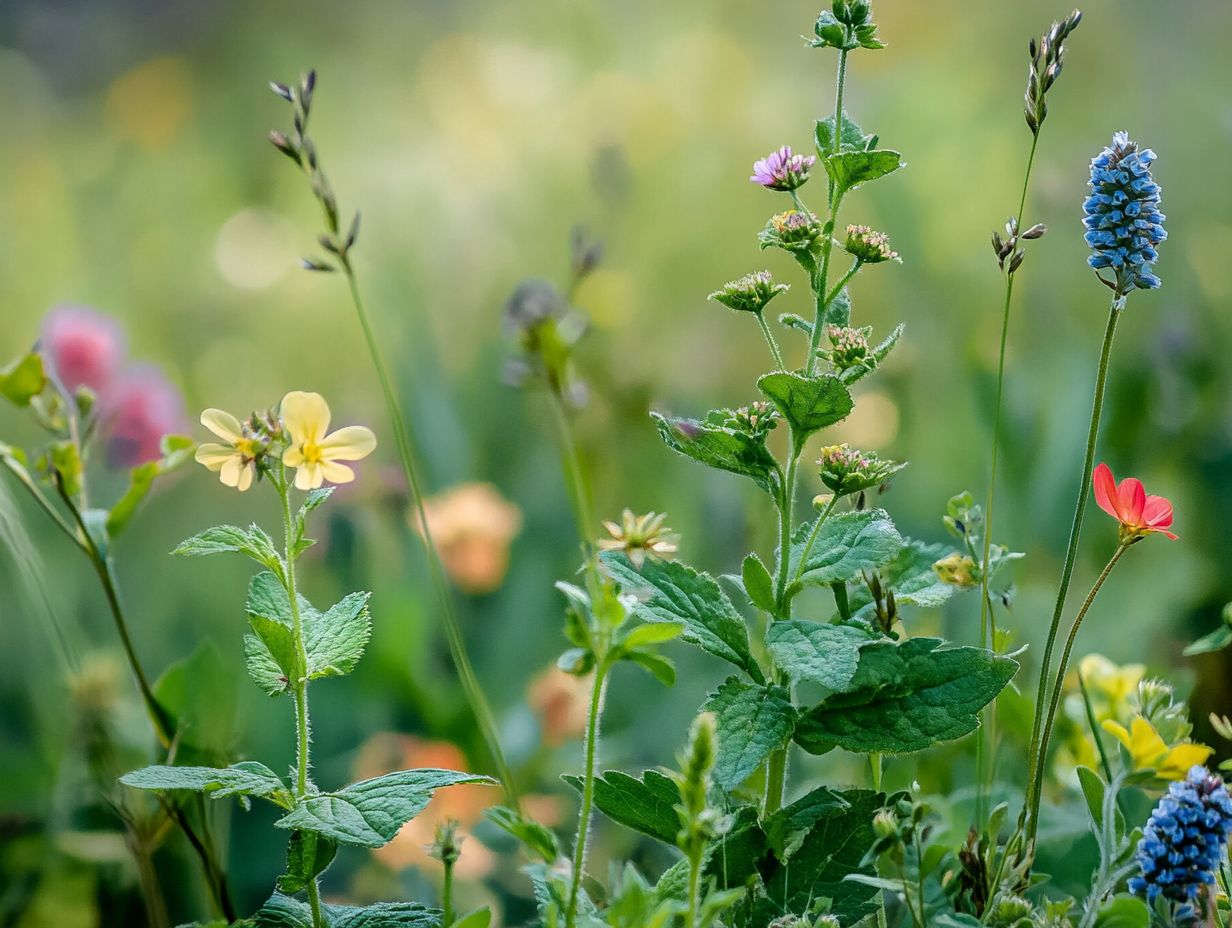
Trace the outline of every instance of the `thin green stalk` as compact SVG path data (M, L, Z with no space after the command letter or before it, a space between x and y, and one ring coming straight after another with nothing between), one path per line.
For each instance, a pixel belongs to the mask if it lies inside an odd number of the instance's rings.
M520 805L516 784L500 743L495 720L470 662L450 591L426 515L424 500L406 420L401 409L393 383L361 298L354 269L348 258L342 257L342 263L356 315L363 333L393 427L397 448L404 473L411 491L450 650L462 687L505 790L507 801L516 808Z
M581 463L580 453L574 435L572 424L562 398L555 390L549 390L551 406L561 448L561 465L565 475L570 497L570 501L578 528L580 539L588 564L593 561L592 555L596 537L591 515L593 507L590 498L589 489Z
M1099 731L1099 725L1089 693L1082 672L1078 669L1077 676L1079 687L1083 702L1086 716L1096 747L1106 782L1111 783L1113 776L1111 765Z
M687 911L685 923L685 928L698 928L698 918L700 902L700 888L703 862L701 853L694 853L689 860L689 877L687 901Z
M452 890L454 861L451 859L442 860L443 869L442 904L442 927L447 928L453 923Z
M832 289L826 297L825 305L827 307L832 304L852 277L858 272L863 263L861 259L857 258L848 270Z
M808 557L819 535L821 527L828 518L841 498L841 494L834 493L825 507L821 512L812 529L804 547L794 575L793 580L798 580L802 573Z
M1095 451L1102 412L1111 349L1119 316L1125 304L1125 296L1114 295L1110 308L1098 366L1082 474L1060 582L1040 671L1032 733L1029 750L1029 769L1027 785L1028 806L1038 812L1038 803L1033 797L1039 794L1037 781L1041 776L1038 760L1038 751L1043 714L1042 707L1046 696L1052 654L1062 617L1069 585L1072 575L1091 484ZM1037 826L1033 819L1028 824L1030 839L1036 834Z
M871 779L873 790L880 792L883 773L883 756L879 753L868 754L869 758Z
M1042 773L1063 687L1065 674L1079 628L1092 603L1113 569L1132 542L1121 542L1093 585L1080 607L1069 632L1056 672L1052 692L1035 763L1034 792L1028 797L1031 803L1028 838L1034 840L1037 831L1038 812L1042 790Z
M775 602L777 617L789 617L786 601L786 594L790 564L791 537L793 529L793 516L799 456L803 445L789 425L789 456L779 502L780 519L778 576L776 581Z
M778 345L764 317L764 311L758 311L755 315L779 371L785 370L783 358Z
M763 803L763 819L769 816L781 809L785 788L789 755L787 745L777 749L771 754L767 764L766 782Z
M594 785L597 748L607 671L606 660L600 660L596 668L588 711L583 788L578 827L575 843L569 900L566 915L566 928L575 928L580 890L586 862L586 850L594 798Z

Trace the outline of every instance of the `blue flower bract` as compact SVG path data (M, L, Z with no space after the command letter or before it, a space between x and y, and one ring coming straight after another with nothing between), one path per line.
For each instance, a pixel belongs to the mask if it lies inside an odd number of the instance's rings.
M1153 179L1150 166L1157 156L1151 149L1141 149L1122 131L1113 135L1112 144L1092 160L1090 170L1092 192L1083 203L1085 240L1093 251L1087 262L1095 270L1112 269L1116 275L1115 290L1123 296L1135 288L1151 290L1160 286L1160 279L1150 271L1158 256L1155 248L1168 236L1162 225L1165 218L1160 211L1160 188Z

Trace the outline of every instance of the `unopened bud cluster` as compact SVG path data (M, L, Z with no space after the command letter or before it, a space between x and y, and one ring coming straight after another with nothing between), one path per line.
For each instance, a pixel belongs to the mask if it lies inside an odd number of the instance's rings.
M759 237L763 247L776 246L792 252L812 252L823 235L822 225L816 216L810 212L803 212L793 209L773 215Z
M871 18L871 3L867 0L833 0L831 11L822 11L815 24L815 37L808 43L813 47L832 47L845 52L856 48L877 49L886 47L877 35L877 27Z
M778 421L781 417L778 410L765 401L756 401L748 405L737 409L732 412L730 426L756 439L764 439L767 434L776 427Z
M1065 52L1064 41L1078 26L1082 18L1082 12L1075 10L1063 21L1055 23L1037 39L1032 39L1029 45L1030 64L1025 99L1025 119L1032 132L1037 135L1047 114L1046 95L1061 73Z
M888 237L885 233L874 230L865 225L847 225L844 249L863 264L873 264L893 260L900 260L898 253L891 249Z
M870 370L876 367L876 360L870 348L868 338L872 331L871 327L855 328L848 326L827 325L824 331L831 347L819 350L819 355L828 360L840 375L854 369Z
M1004 238L996 230L992 234L991 243L1000 268L1012 274L1020 267L1025 257L1025 250L1019 246L1022 240L1034 240L1042 237L1047 231L1047 226L1042 223L1037 223L1020 232L1018 218L1010 217L1005 224L1006 234Z
M880 459L876 453L861 451L844 443L822 448L818 464L821 480L833 492L840 495L848 495L886 484L894 474L907 465L903 463Z
M771 300L790 289L789 285L774 282L771 274L768 269L748 274L736 280L728 282L721 288L709 294L708 299L719 303L733 310L757 313L761 313Z

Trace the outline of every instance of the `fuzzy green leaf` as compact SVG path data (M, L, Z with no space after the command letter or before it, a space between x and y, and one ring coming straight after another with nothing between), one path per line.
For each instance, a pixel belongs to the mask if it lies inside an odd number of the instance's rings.
M1124 893L1113 896L1101 905L1092 924L1094 928L1148 928L1151 923L1150 909L1142 899Z
M895 558L904 548L905 542L884 509L849 511L830 516L822 523L815 539L808 544L817 520L801 524L793 535L791 549L793 576L798 572L800 584L826 586L836 582L846 582L858 578L862 572L879 567Z
M798 682L818 683L835 692L843 692L850 688L858 667L861 649L882 640L863 628L846 625L836 625L798 620L773 622L767 631L767 648L778 666Z
M292 833L288 846L286 872L276 880L278 888L283 893L294 894L303 890L331 865L338 849L338 843L329 838L310 831L297 831Z
M907 539L905 547L880 569L880 574L883 584L893 591L898 607L909 605L925 608L935 608L945 604L960 588L940 580L933 566L936 562L954 553L954 549L943 543L925 544L919 541ZM867 619L875 612L867 588L861 585L853 590L850 604L856 618Z
M106 518L106 528L109 536L114 539L123 531L149 492L156 478L180 466L190 460L196 443L186 436L169 435L163 437L161 447L162 455L159 459L141 464L131 470L127 489L111 509Z
M313 795L299 802L293 810L274 824L279 828L308 830L329 837L341 844L380 848L394 837L403 824L418 815L428 804L435 789L458 784L495 784L491 778L451 770L421 769L400 771L353 784L336 792Z
M1013 659L974 647L946 647L940 638L914 638L897 645L886 641L861 648L859 665L847 692L832 695L802 715L796 729L796 740L805 750L820 754L836 746L857 753L903 754L923 750L935 744L963 737L978 727L978 713L1007 685L1019 666Z
M779 860L786 860L796 853L809 833L825 818L844 814L851 806L841 794L826 787L819 787L790 805L779 810L766 821L764 827L768 843Z
M327 928L441 928L441 914L439 910L427 908L418 903L380 903L365 907L323 905L322 909ZM275 893L251 919L256 928L313 928L312 912L308 904L281 893Z
M232 796L265 798L285 808L290 808L291 796L279 777L267 767L257 762L245 761L223 768L154 765L133 771L119 778L121 783L135 789L160 791L173 790L188 790L206 793L213 798Z
M326 501L332 494L335 488L328 486L312 490L308 493L296 514L294 521L294 532L292 548L294 554L297 555L315 543L312 539L306 537L308 515Z
M552 831L539 823L523 817L517 810L502 806L494 806L483 810L484 817L520 842L546 863L554 863L560 854L559 844L555 835Z
M680 826L679 818L675 807L680 801L679 789L671 779L658 771L652 769L644 771L641 780L618 770L607 771L595 778L594 785L595 806L613 821L674 847ZM567 774L562 779L580 793L583 785L582 778Z
M747 629L742 617L714 579L679 562L648 559L639 572L622 552L609 551L602 554L602 563L624 591L639 598L634 614L644 622L684 624L680 638L738 666L760 682L762 675L750 652Z
M750 601L758 608L766 612L773 612L775 608L773 581L766 567L755 553L751 553L743 560L742 571L742 578L744 589Z
M241 553L260 563L280 578L285 574L281 556L276 549L272 540L264 530L254 524L247 529L231 525L214 526L182 542L173 550L173 554L185 556L203 556L221 553Z
M733 676L728 678L716 691L710 694L703 709L715 713L718 750L712 778L716 784L729 791L736 789L777 749L783 746L790 738L796 721L796 711L785 687L753 685Z
M778 495L779 478L778 464L763 441L713 421L702 421L680 418L669 418L657 413L651 413L662 440L671 449L704 465L751 478L761 488L772 495Z
M35 396L42 392L47 382L42 357L36 353L31 353L19 359L0 371L0 394L19 407L29 406Z
M840 197L852 188L889 174L903 166L898 151L879 149L870 151L858 151L842 152L826 157L823 162L826 172L834 183L835 195Z
M839 141L840 152L853 151L864 151L874 147L876 143L876 136L864 134L860 127L848 118L846 111L842 115L841 135ZM835 117L832 115L816 121L814 134L816 146L819 156L823 159L834 153L834 145Z
M657 679L662 685L670 687L674 685L676 680L676 670L674 662L662 655L646 651L632 651L623 655L622 659L640 666Z
M763 375L757 382L758 387L792 426L797 441L802 441L810 435L847 417L854 407L854 401L840 379L830 374L808 377L795 372L779 371Z

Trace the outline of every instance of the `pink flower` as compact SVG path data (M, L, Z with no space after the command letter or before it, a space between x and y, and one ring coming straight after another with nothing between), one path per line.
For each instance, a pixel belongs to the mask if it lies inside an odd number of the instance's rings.
M108 461L115 466L129 468L161 457L161 443L164 436L183 432L187 428L183 400L178 390L156 366L140 365L129 369L111 385L103 398L101 416L104 429Z
M1093 485L1096 502L1101 509L1119 521L1122 541L1132 541L1151 533L1158 532L1175 541L1179 536L1168 530L1173 521L1173 506L1165 497L1147 495L1140 480L1133 478L1126 478L1118 484L1107 464L1101 462L1095 470L1093 476Z
M119 323L112 318L80 306L64 305L52 309L44 318L41 335L41 349L49 367L66 389L71 392L83 385L97 393L101 392L116 375L125 353L125 340Z
M808 179L810 167L817 161L815 156L794 154L789 146L784 146L754 163L751 181L772 190L789 191L798 188Z

